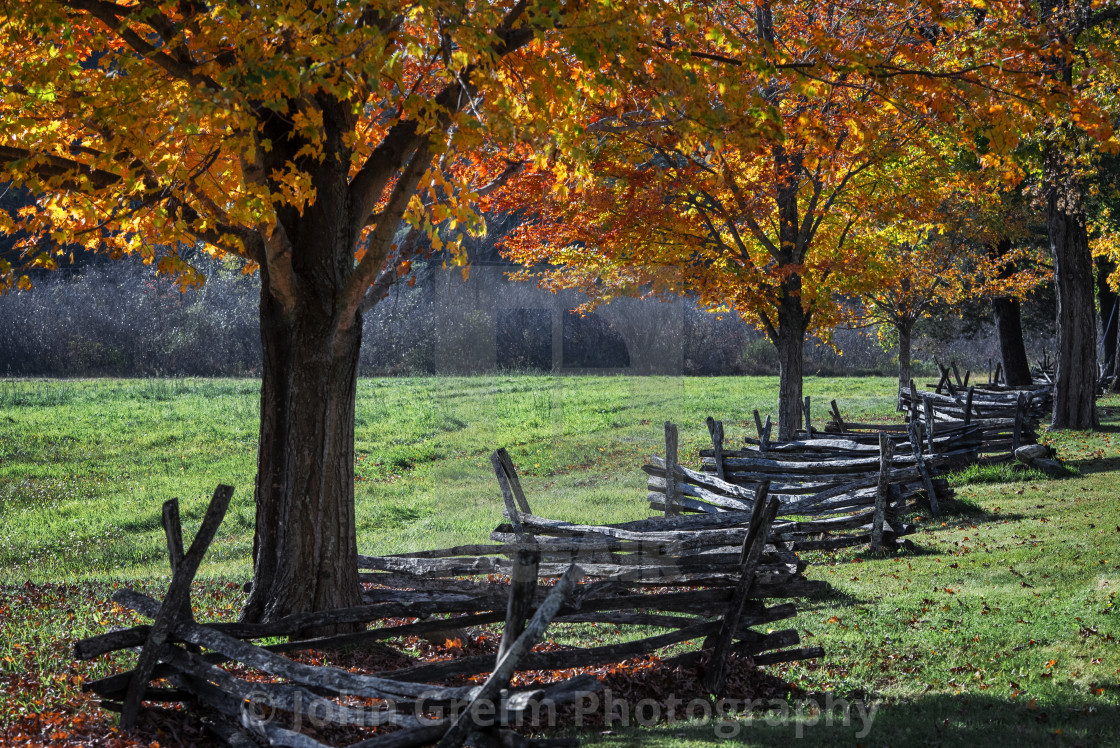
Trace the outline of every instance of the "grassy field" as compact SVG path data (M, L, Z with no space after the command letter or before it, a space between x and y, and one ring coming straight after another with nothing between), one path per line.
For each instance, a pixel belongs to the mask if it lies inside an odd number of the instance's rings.
M914 551L881 560L857 552L813 556L808 576L829 581L833 592L801 603L797 626L805 642L826 648L823 661L770 668L822 703L826 696L873 699L878 708L867 733L858 715L847 728L802 710L782 719L779 711L725 724L676 723L638 731L619 725L584 737L606 744L692 745L730 737L737 743L776 745L800 737L820 745L1120 745L1120 623L1116 605L1120 582L1120 518L1115 469L1120 463L1116 401L1102 401L1105 427L1100 433L1054 435L1053 444L1082 474L1059 482L992 470L958 478L959 512L922 523ZM45 736L41 713L66 721L103 719L77 696L75 679L111 667L70 662L66 642L129 620L125 613L99 604L115 582L127 581L158 593L168 576L158 508L171 495L183 499L185 532L192 534L215 483L234 484L235 500L201 574L200 616L234 616L249 572L258 384L240 380L28 381L0 380L0 722ZM357 418L357 509L360 553L376 554L484 540L500 516L500 496L486 456L499 445L509 448L537 513L563 519L604 523L648 516L641 463L648 454L662 451L662 421L681 424L682 457L689 462L707 441L706 415L722 418L732 439L745 434L752 409L773 410L774 378L501 377L361 380ZM865 418L893 416L893 383L887 379L808 379L805 385L822 417L827 400L836 398L845 413Z

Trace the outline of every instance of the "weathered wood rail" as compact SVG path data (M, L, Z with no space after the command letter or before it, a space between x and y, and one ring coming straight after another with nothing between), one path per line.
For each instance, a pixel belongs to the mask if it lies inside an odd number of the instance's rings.
M927 433L959 440L964 432L971 428L979 431L976 461L986 463L1009 460L1020 446L1037 443L1040 423L1048 416L1052 401L1052 394L1049 386L1014 389L973 386L947 394L918 391L912 382L909 390L903 392L902 402L909 412L911 420L917 420Z
M669 665L703 666L705 687L717 695L723 690L730 654L750 655L758 665L822 656L820 647L802 647L796 630L773 625L797 614L793 603L765 604L765 599L798 597L822 588L801 575L803 564L782 537L798 524L774 521L781 502L759 493L749 512L712 516L683 516L611 525L578 525L533 515L508 455L501 449L492 456L508 519L492 533L492 543L360 559L364 606L291 616L271 623L197 623L190 612L190 584L223 518L233 489L222 486L215 493L196 538L184 553L176 501L166 502L163 515L173 575L163 603L129 589L118 590L113 601L152 619L150 624L110 632L77 642L74 656L86 660L119 650L139 650L136 667L86 683L83 688L100 696L104 707L121 711L121 726L132 727L144 702L183 702L215 736L233 746L266 745L321 748L327 744L298 730L299 714L313 714L321 723L371 728L352 748L398 748L434 743L444 748L462 745L560 745L575 741L532 740L512 730L529 710L570 702L602 686L592 675L545 678L544 682L510 689L516 671L563 671L611 663L675 646ZM368 675L303 664L285 654L305 650L334 650L413 635L427 635L487 624L503 625L498 654L463 656ZM640 637L619 643L536 652L533 647L551 625L569 622L643 628ZM450 679L490 673L482 686L445 685ZM251 680L221 667L227 662L258 674ZM456 715L431 710L454 702L463 708ZM306 631L358 629L309 638ZM490 721L477 719L478 705L489 706ZM254 639L286 637L286 641L259 646Z
M923 457L920 438L917 451L908 442L880 433L877 446L846 439L812 439L776 444L769 442L768 426L762 426L759 440L744 449L725 449L723 423L708 419L713 448L701 450L701 470L696 471L653 455L643 469L649 476L646 496L652 508L663 510L668 517L677 512L721 516L754 510L759 494L778 499L778 517L801 518L782 529L780 540L795 550L839 548L871 542L880 548L883 540L893 544L913 529L897 519L918 506L918 498L924 494L936 510L939 501L951 495L947 483L936 476L934 463ZM666 424L667 442L671 441L676 428ZM838 532L856 529L856 534Z

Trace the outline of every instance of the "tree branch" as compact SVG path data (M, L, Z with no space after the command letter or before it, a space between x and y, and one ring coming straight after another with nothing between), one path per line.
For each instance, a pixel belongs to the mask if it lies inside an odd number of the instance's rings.
M371 153L350 183L349 194L351 223L349 237L352 243L356 243L382 193L394 176L406 161L413 157L427 133L419 133L417 120L401 121L393 126L378 147ZM444 87L434 99L432 105L438 114L434 132L446 132L451 125L453 115L459 112L465 102L471 98L471 92L467 90L473 73L481 67L476 63L468 66L456 80ZM532 28L512 28L526 10L528 0L519 0L496 30L497 40L492 47L496 60L526 45L535 36Z
M37 153L26 149L0 145L0 164L6 165L23 160L29 160L35 162L31 170L38 176L45 179L51 179L59 177L69 177L73 180L53 185L61 189L73 191L82 191L85 182L99 190L121 182L121 176L113 172L95 168L75 160L51 154Z
M199 74L194 71L194 65L172 56L154 46L135 31L128 27L128 8L103 0L61 0L62 4L73 11L84 12L100 20L105 27L115 34L138 54L150 60L174 78L216 91L222 90L221 86L209 76ZM152 29L160 33L153 25Z
M369 240L366 253L346 283L341 295L340 311L335 324L339 330L347 329L355 321L369 286L376 281L392 251L391 242L420 180L431 166L432 155L426 144L415 151L393 189L386 206Z

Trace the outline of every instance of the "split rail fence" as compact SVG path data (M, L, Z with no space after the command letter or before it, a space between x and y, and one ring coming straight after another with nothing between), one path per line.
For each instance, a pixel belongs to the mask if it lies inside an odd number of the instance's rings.
M783 537L790 524L775 521L781 501L756 490L750 511L720 516L673 517L610 525L578 525L533 515L509 455L499 449L491 458L504 496L506 521L493 532L493 543L358 559L364 588L362 606L292 616L270 623L197 623L190 609L190 585L227 509L232 488L218 487L191 547L184 552L176 500L165 503L163 517L173 577L162 602L128 589L118 590L112 600L153 620L149 624L111 632L77 642L74 656L83 660L130 648L140 652L134 668L85 683L107 708L120 711L122 727L134 725L143 702L181 702L196 713L211 733L232 746L266 745L322 748L328 744L292 728L295 716L309 712L328 725L369 727L377 733L350 743L350 748L401 748L435 743L442 748L464 745L516 746L573 744L572 740L532 740L513 730L547 703L551 710L602 687L593 675L567 676L574 669L612 663L674 647L666 665L703 666L705 688L718 695L724 687L732 655L748 655L759 665L823 656L820 647L802 647L795 629L773 625L797 615L793 602L766 604L767 599L800 597L825 587L802 576L803 564ZM498 654L461 656L368 675L304 664L285 656L300 650L334 650L407 636L431 634L489 624L503 625ZM645 632L634 640L600 646L534 650L551 624L590 622ZM541 681L511 689L514 674L531 672ZM316 637L307 632L349 628L366 629ZM483 685L446 685L485 674ZM285 636L288 641L262 645L255 640Z

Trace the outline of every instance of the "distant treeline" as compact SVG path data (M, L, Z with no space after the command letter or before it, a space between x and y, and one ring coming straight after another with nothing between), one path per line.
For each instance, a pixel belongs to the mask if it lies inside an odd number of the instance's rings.
M715 316L686 302L622 299L585 316L570 312L582 299L568 293L558 297L527 284L512 284L505 278L506 266L475 267L469 280L435 267L420 271L417 284L396 288L365 317L361 375L408 375L474 373L499 370L688 374L693 375L776 374L776 351L757 331L733 315ZM202 288L181 293L172 281L137 261L123 260L38 276L34 292L0 295L0 376L240 376L259 374L258 280L218 261L200 260L208 279ZM839 330L833 339L839 351L816 340L806 345L806 374L894 374L895 357L866 332ZM943 330L939 337L918 338L919 355L954 356L979 370L994 353L989 337L947 341Z

